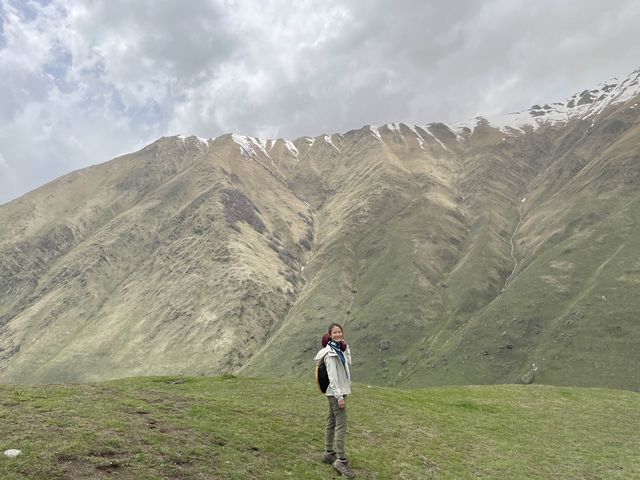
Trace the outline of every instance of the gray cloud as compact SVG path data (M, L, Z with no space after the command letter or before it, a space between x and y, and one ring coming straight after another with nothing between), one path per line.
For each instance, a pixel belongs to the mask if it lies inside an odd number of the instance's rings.
M479 114L522 110L535 103L556 101L617 75L626 75L639 66L636 31L640 18L640 4L632 0L580 0L559 2L551 0L434 1L400 0L392 3L375 0L360 3L338 0L286 2L282 0L207 0L181 1L74 0L30 1L0 0L0 195L2 203L66 172L135 150L158 137L180 133L209 137L231 132L255 136L292 138L351 130L365 125L401 121L417 123L466 120Z

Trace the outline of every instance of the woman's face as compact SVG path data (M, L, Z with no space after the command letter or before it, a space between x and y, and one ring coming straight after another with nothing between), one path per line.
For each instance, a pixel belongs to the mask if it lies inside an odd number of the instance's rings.
M331 339L336 342L340 342L342 339L343 333L340 327L336 326L333 326L330 332Z

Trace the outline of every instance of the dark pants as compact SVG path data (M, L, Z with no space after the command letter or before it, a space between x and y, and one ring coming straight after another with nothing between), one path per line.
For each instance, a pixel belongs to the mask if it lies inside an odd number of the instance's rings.
M329 402L329 410L326 423L325 436L325 451L334 451L334 439L336 446L336 451L338 458L345 459L345 437L347 426L347 421L346 404L344 409L339 408L337 398L329 396L331 397L327 397Z

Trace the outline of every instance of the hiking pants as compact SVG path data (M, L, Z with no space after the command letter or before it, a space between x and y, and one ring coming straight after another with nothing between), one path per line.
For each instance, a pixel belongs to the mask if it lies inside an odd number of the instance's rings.
M329 405L329 410L326 423L325 436L325 451L334 451L334 440L335 440L337 457L341 459L346 459L345 452L345 437L347 425L347 420L346 405L344 409L339 408L337 398L330 396L328 397Z

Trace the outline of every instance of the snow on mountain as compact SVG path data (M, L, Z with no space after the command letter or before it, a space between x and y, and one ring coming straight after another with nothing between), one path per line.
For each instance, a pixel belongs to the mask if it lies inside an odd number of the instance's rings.
M256 150L260 151L268 158L270 158L266 150L267 140L233 134L232 135L232 139L240 148L241 154L246 157L258 157Z
M325 142L332 146L333 148L339 152L340 152L340 149L334 144L332 140L331 135L324 135L324 138Z
M368 127L373 136L379 140L381 142L383 141L379 132L379 128L377 126L373 125L372 125Z
M193 139L195 142L206 146L207 145L209 140L195 135L188 135L190 136L182 135L177 135L177 138L182 141L185 142L186 140Z
M458 142L462 141L481 123L486 122L506 133L524 133L526 127L535 129L544 124L566 123L573 118L585 118L594 117L609 105L627 102L640 94L640 69L637 69L621 82L616 79L600 84L597 88L580 92L575 94L563 102L533 106L526 111L486 116L480 116L468 121L445 125L456 135ZM449 151L446 145L429 129L429 125L424 126L402 123L389 123L381 127L375 126L367 127L375 138L381 141L380 129L384 127L395 134L402 135L400 128L403 124L416 135L419 146L422 150L426 141L426 135L431 137L444 149ZM418 128L426 134L419 133ZM634 104L629 108L635 108Z
M402 136L402 134L400 128L401 123L390 123L385 125L391 131L397 135Z
M299 152L297 148L295 147L294 143L289 140L284 139L286 147L293 156L297 158L299 154Z
M526 127L535 129L544 124L552 124L565 123L574 118L594 118L609 105L627 102L640 95L640 67L620 82L615 78L600 85L596 88L575 94L563 102L540 105L534 105L527 110L514 113L480 116L468 121L445 125L456 137L458 142L464 141L479 124L486 122L506 133L524 133ZM384 142L380 130L384 128L396 135L403 136L401 127L405 126L416 136L419 147L424 150L429 137L445 150L450 152L449 147L429 128L436 124L418 125L403 123L389 123L382 126L368 125L364 127L377 141ZM241 154L246 157L257 157L259 152L270 158L268 152L274 147L278 140L269 140L232 134L232 139L240 148ZM288 151L297 159L300 153L293 142L282 138ZM333 142L333 135L325 135L318 136L340 153L340 148ZM207 146L209 140L193 136L189 137L179 136L182 141L192 137L203 146ZM310 149L317 138L303 136L300 140L306 141ZM629 106L635 108L637 103ZM338 139L341 140L342 136L338 134Z
M439 139L438 139L436 135L430 131L428 124L427 126L423 127L421 127L423 131L424 131L431 137L439 143L442 148L447 151L450 152L450 151L443 142Z
M418 143L420 148L424 150L424 143L425 143L424 139L417 130L415 125L408 124L407 127L416 135Z
M209 139L207 139L194 135L187 136L183 135L178 135L175 137L184 144L189 144L197 149L201 151L207 151L209 147Z
M466 128L472 129L481 122L486 121L491 125L507 133L511 130L522 131L522 127L529 126L535 129L544 124L550 124L565 123L574 118L579 118L583 119L595 116L604 110L609 105L627 102L640 94L640 69L637 69L621 82L615 78L607 82L600 84L597 88L576 93L563 102L540 105L533 105L528 111L488 116L480 116L470 121L453 124L451 128L459 133Z

